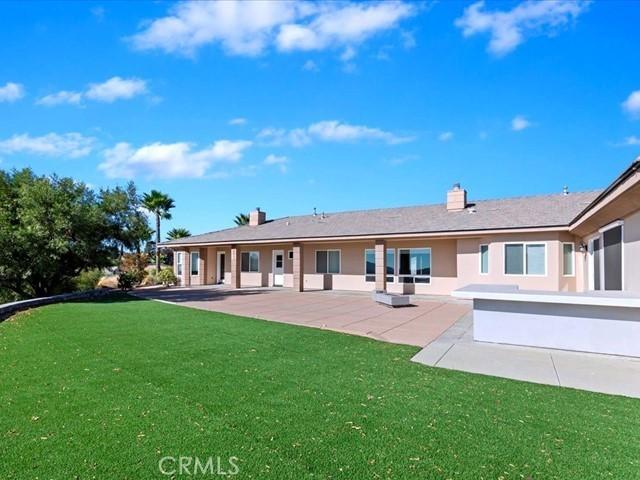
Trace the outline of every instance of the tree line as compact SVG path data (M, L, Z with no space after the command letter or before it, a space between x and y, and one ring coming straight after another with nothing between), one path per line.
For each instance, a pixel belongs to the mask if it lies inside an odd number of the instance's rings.
M153 190L140 196L134 183L95 191L83 183L57 176L39 176L29 169L8 171L0 171L0 302L66 292L74 289L74 279L89 269L103 269L116 266L124 253L155 253L156 271L160 271L161 256L157 250L160 239L160 220L171 218L170 210L176 205L168 195ZM174 229L167 234L168 239L190 235L185 229ZM150 227L145 209L155 217L155 229ZM155 242L151 240L155 231Z

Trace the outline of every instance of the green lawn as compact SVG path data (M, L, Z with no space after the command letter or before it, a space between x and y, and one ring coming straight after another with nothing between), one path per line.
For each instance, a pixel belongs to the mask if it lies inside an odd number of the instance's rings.
M164 478L157 466L162 457L221 457L223 471L229 456L236 456L240 472L235 478L322 478L521 479L640 479L640 401L636 400L429 368L409 362L417 348L386 344L359 337L172 306L122 296L110 301L53 305L19 315L0 324L0 478L120 479ZM201 474L195 478L220 478Z

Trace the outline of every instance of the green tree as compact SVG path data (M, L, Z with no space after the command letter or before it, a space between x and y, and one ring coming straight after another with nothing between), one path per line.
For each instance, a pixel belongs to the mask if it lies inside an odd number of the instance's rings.
M234 223L238 226L247 225L249 222L249 217L247 214L241 213L234 218Z
M0 171L0 290L11 293L16 298L49 295L72 289L72 279L82 271L91 268L102 268L112 263L115 252L110 240L112 231L98 198L86 185L67 178L37 176L29 169L9 172Z
M159 245L161 237L160 228L161 219L165 219L168 220L172 218L170 210L175 207L174 200L166 194L163 193L156 190L151 190L151 192L144 194L142 198L142 206L155 215L156 223L155 261L156 265L156 272L160 272L160 262Z
M184 228L172 228L167 234L167 240L174 240L191 236L191 235L190 231Z
M148 224L147 217L141 209L141 201L133 182L129 182L125 188L119 187L111 189L104 189L100 191L100 198L101 204L110 224L114 244L118 249L121 256L126 251L142 252L144 243L148 242L151 238L153 231Z

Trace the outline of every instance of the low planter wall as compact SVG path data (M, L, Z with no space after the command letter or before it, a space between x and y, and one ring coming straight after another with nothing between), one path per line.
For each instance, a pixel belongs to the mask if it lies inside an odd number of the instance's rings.
M89 299L102 297L116 292L116 290L106 289L98 289L94 290L84 291L57 295L46 297L42 297L24 300L4 304L0 304L0 321L2 321L11 315L17 312L40 306L72 300L79 299Z

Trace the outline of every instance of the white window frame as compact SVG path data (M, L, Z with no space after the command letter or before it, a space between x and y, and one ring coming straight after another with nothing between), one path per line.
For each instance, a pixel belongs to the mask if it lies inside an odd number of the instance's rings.
M293 250L288 250L287 255L288 260L293 260L294 256Z
M396 262L398 266L397 272L398 282L402 284L401 279L406 278L413 278L413 284L416 284L415 280L416 278L423 279L427 279L427 282L417 282L417 284L431 284L432 272L433 264L432 247L407 247L405 248L397 248ZM429 265L430 275L421 275L401 274L399 270L400 266L400 255L403 250L407 250L411 253L411 250L427 250L429 254L429 258L430 262Z
M241 252L241 273L260 273L260 252L258 251L245 251ZM258 259L258 266L257 270L251 270L251 256L252 252L256 254ZM249 255L248 268L248 270L242 270L242 257L245 253Z
M562 277L575 277L576 263L576 248L574 242L561 242L562 249L561 253L562 259ZM571 253L572 263L572 274L565 274L565 265L564 246L566 245L571 245L572 249L572 255Z
M184 263L183 258L184 252L179 251L181 252L176 252L177 257L176 260L176 264L177 276L182 276L184 272Z
M478 253L479 251L479 274L484 276L489 275L490 269L490 257L489 244L484 243L486 244L481 244L480 243ZM487 271L485 272L482 271L482 247L487 247Z
M319 249L315 251L314 255L314 259L315 273L318 274L327 274L331 275L336 274L341 274L342 260L341 249ZM328 272L329 268L328 269L329 263L329 257L328 252L332 251L338 252L339 256L338 258L339 260L339 271L336 273L332 273ZM327 272L323 273L322 272L318 272L317 267L317 252L327 252Z
M548 247L546 241L528 241L524 242L505 242L503 246L503 273L505 276L516 277L546 277L548 273ZM527 245L543 245L545 257L544 266L544 274L530 274L526 272L527 258ZM523 245L523 273L521 274L506 273L506 268L507 264L506 259L506 251L509 245Z
M392 248L386 248L385 255L389 256L389 253L393 253L394 259L393 272L395 272L391 275L385 273L387 283L395 283L396 275L397 270L396 269L397 260L396 249ZM375 257L375 249L369 248L364 248L364 259L363 257L364 264L364 272L365 282L370 283L375 281L375 273L374 275L374 280L367 280L367 276L372 276L371 274L367 274L366 269L366 265L367 263L366 258L367 252L373 252Z
M191 251L193 252L189 252L190 258L190 275L193 276L199 276L200 272L200 252L196 251ZM195 254L197 257L197 261L195 262L193 261L194 257ZM196 267L196 273L194 273L194 263Z

